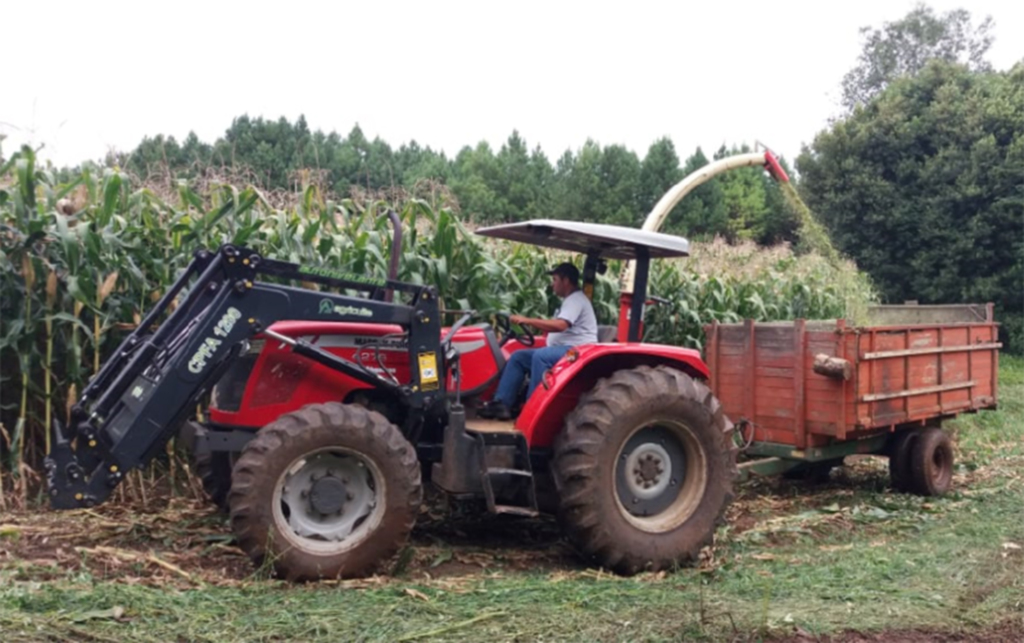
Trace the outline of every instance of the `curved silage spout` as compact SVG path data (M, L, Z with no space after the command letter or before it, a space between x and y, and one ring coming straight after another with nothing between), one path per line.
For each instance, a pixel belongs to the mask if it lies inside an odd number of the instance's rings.
M788 177L776 157L767 149L764 153L756 152L736 155L717 160L694 171L674 186L659 200L645 220L641 230L657 231L675 206L691 191L717 175L729 170L760 165L764 167L774 179L780 182L788 182ZM631 260L622 274L622 293L632 294L635 274L635 264Z
M715 176L728 170L759 165L763 166L773 178L781 183L788 182L788 177L775 156L767 148L764 153L756 152L737 155L717 160L691 173L669 190L658 202L647 217L642 227L644 231L657 231L672 210L686 194ZM643 334L642 322L638 322L630 333L630 319L634 312L633 299L636 283L636 261L629 261L622 274L617 342L639 341ZM643 280L643 297L647 299L646 276ZM643 304L635 308L642 319Z

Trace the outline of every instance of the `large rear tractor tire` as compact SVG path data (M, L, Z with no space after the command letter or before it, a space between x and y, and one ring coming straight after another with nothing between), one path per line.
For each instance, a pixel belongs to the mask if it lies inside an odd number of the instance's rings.
M579 401L554 446L553 470L560 497L560 517L569 538L586 555L605 567L626 575L646 570L658 570L698 558L701 548L710 543L733 496L733 484L738 475L732 423L724 416L720 405L706 385L671 367L642 367L618 371L601 381Z
M414 526L422 496L420 469L415 450L396 427L379 414L356 405L331 403L311 405L283 416L260 430L245 448L235 466L229 499L232 526L239 544L258 566L271 565L278 576L294 581L359 577L370 573L399 550Z

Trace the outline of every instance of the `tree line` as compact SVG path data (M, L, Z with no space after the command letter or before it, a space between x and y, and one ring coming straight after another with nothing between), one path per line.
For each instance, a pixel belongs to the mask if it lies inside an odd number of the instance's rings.
M539 146L531 149L523 135L514 130L497 151L486 141L462 148L454 158L413 141L394 147L380 138L368 139L357 123L347 135L311 130L302 115L294 123L283 117L275 120L245 115L235 118L223 136L212 143L201 142L193 132L180 142L167 135L148 137L120 160L127 169L144 176L159 172L185 178L213 167L246 168L261 186L272 189L294 189L309 181L311 169L326 188L345 195L354 186L374 190L401 187L412 192L425 182L444 184L453 194L462 215L480 223L514 222L535 218L556 218L639 226L658 199L688 173L710 162L700 147L682 163L670 138L655 140L643 158L620 144L603 146L590 139L577 151L567 150L553 164ZM695 238L722 236L732 241L750 239L766 245L795 240L796 220L773 181L757 167L728 173L700 187L675 208L663 229ZM745 146L723 146L713 154L713 159L751 150Z

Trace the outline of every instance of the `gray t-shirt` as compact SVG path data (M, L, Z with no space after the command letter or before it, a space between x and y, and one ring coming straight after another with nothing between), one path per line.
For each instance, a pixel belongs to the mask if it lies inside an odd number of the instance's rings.
M565 331L547 333L547 346L573 346L597 342L598 328L596 317L591 302L581 290L577 290L564 298L561 306L555 313L555 318L567 321L570 325Z

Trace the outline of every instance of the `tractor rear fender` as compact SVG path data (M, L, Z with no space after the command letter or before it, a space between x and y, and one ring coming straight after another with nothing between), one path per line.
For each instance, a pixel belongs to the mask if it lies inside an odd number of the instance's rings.
M550 447L563 426L565 418L576 406L583 394L593 388L598 380L618 370L634 368L643 365L652 366L663 365L672 366L698 379L708 379L709 371L698 350L655 344L596 344L573 348L545 374L542 385L538 387L525 406L516 422L516 428L524 434L530 447Z

